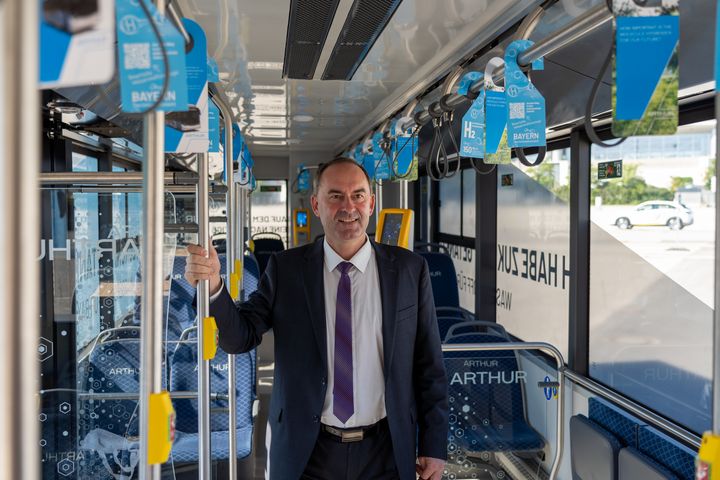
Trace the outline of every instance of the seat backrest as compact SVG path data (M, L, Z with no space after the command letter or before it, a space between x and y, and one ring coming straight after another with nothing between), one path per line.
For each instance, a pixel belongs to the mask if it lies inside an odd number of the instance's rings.
M434 300L436 307L460 307L456 271L454 265L450 256L444 253L419 251L417 253L423 257L428 264Z
M638 429L638 441L637 448L641 453L662 465L668 470L680 478L694 478L696 451L684 445L655 428L649 426L645 426Z
M449 391L456 396L479 399L469 413L468 424L491 424L494 428L509 429L516 422L526 422L523 387L526 380L525 372L520 370L516 354L513 350L490 351L443 352L449 383ZM494 332L483 333L473 332L453 336L445 344L478 343L507 343L509 339Z
M444 339L444 343L464 343L453 339L457 336L464 336L468 334L481 333L486 333L490 335L494 335L501 338L497 341L509 341L509 337L503 326L498 323L478 320L474 320L470 321L461 321L453 323L449 325L445 335L440 337Z
M621 447L620 443L612 434L583 415L577 415L570 418L570 430L571 460L573 480L593 480L597 479L614 480L618 479L618 468L617 463L618 453Z
M245 298L248 298L249 295L257 290L259 284L260 274L260 268L255 257L251 252L247 252L244 257L243 268L244 272L243 277L243 289L245 293Z
M256 396L256 358L255 349L248 353L235 355L236 369L237 429L252 425L252 406ZM197 339L192 333L187 340L178 343L171 360L170 373L170 392L190 391L195 393L198 389L197 366ZM177 399L173 401L176 411L176 430L186 433L196 433L198 425L198 405L196 399ZM225 352L218 348L216 356L210 363L210 393L226 395L228 391L228 360ZM217 411L211 416L210 431L229 431L227 410L229 405L226 399L213 399L210 404L211 413Z
M677 480L678 477L661 465L632 447L627 447L620 450L618 458L618 480Z

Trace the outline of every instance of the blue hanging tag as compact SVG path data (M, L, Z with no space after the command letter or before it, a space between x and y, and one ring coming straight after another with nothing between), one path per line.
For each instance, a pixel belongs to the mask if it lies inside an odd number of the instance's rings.
M209 125L209 152L214 153L220 153L220 111L214 101L210 100L209 105L208 119Z
M146 0L118 2L116 7L118 62L119 70L122 110L128 113L137 113L144 112L156 102L162 92L166 74L162 49L150 22L139 2L142 1L151 14L160 33L170 71L169 82L163 100L158 109L165 111L180 111L188 109L188 89L186 79L185 45L183 37L165 17L158 13L154 5Z
M465 74L461 79L458 84L458 95L467 95L469 90L471 86L479 80L483 78L483 73L475 71L470 72Z
M207 152L209 147L209 115L207 41L204 31L197 23L185 17L182 21L186 30L193 40L192 48L186 55L186 69L189 107L184 112L171 112L166 115L165 142L165 152L194 153L200 153Z
M299 163L297 166L298 183L297 186L299 192L304 193L310 190L310 170L304 170L305 166L304 163Z
M507 125L507 112L505 92L492 81L492 72L505 63L501 57L493 57L487 64L485 72L485 140L483 164L506 164L511 162L511 149L508 144Z
M614 0L614 10L621 13L615 19L615 54L614 58L613 117L612 131L615 136L622 137L638 135L670 135L676 132L678 124L678 105L677 101L679 82L678 62L679 20L678 0L663 0L662 6L643 7L632 3Z
M359 164L364 166L364 159L362 147L362 144L358 144L354 150L352 156L353 159Z
M375 181L376 177L375 176L376 171L375 164L374 156L371 151L372 147L372 139L368 139L363 143L362 148L362 152L363 166L370 177L371 181Z
M511 147L529 147L546 145L546 130L545 101L542 95L529 80L520 68L517 62L518 55L532 46L533 42L526 40L515 40L508 46L505 55L505 91L507 104L508 142ZM543 69L543 63L536 60L531 66L535 69Z
M41 88L56 88L106 83L111 80L115 71L115 0L97 0L77 10L73 3L39 0L39 47L40 51L39 78Z
M220 81L219 74L219 70L217 62L211 57L208 57L208 82L213 83L217 83Z
M485 91L481 90L471 106L462 118L461 129L460 155L463 157L484 158L485 128Z
M375 178L379 180L388 180L392 177L387 156L381 145L383 138L383 134L379 132L374 132L372 139L372 155L375 168Z

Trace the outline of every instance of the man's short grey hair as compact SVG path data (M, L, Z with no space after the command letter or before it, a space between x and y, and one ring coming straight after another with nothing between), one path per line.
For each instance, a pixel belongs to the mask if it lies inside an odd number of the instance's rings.
M372 183L368 174L364 167L353 159L348 157L337 157L329 162L320 165L316 172L313 182L313 194L317 196L320 183L323 173L331 166L342 164L352 164L362 171L368 183L370 190L372 190Z

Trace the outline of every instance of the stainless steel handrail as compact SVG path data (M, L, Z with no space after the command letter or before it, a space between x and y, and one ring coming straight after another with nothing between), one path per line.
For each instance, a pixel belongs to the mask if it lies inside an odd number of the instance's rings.
M670 422L653 412L639 404L590 379L589 379L565 367L564 372L567 379L583 388L620 407L632 414L654 426L659 428L669 433L673 436L696 448L700 447L700 438L691 432Z
M164 203L165 129L165 112L156 110L147 114L144 119L143 143L144 147L144 156L142 176L143 198L143 241L141 245L143 272L143 287L141 309L140 380L140 456L139 475L141 480L161 480L161 465L148 463L150 414L149 409L150 395L162 392L163 352L163 301ZM164 0L156 1L158 13L164 14Z
M518 64L523 67L530 65L533 61L552 53L562 48L577 39L599 28L613 17L604 2L593 8L560 30L537 42L530 48L518 56ZM466 101L468 97L453 94L445 101L448 106L455 107ZM504 68L500 67L493 72L493 80L499 84L504 78ZM430 114L426 110L416 116L422 125L432 120ZM473 94L478 93L483 86L484 80L478 80L469 89ZM401 127L406 130L417 125L416 120L411 119Z
M3 295L0 334L0 390L2 394L0 401L0 440L5 446L0 454L0 478L33 480L40 477L40 429L37 421L39 405L31 400L39 387L40 371L38 359L38 341L40 334L38 285L40 285L39 264L30 245L36 245L40 238L41 205L37 187L37 175L40 170L41 120L40 93L37 89L39 59L38 6L41 2L22 0L3 0L0 8L2 56L0 69L3 107L0 112L2 128L0 146L2 169L1 191L3 209L0 218L2 233L2 250L8 253L2 264Z
M564 359L561 353L557 348L550 344L541 342L510 342L506 343L501 343L443 344L442 347L443 352L499 351L507 350L520 351L526 351L535 350L543 352L551 356L556 361L558 390L557 411L557 418L556 425L557 431L555 453L550 473L549 480L555 480L558 474L562 457L564 445L564 418L565 384Z
M143 185L143 173L139 172L46 172L39 175L41 185ZM196 185L198 181L198 174L187 172L164 172L164 151L163 156L160 160L161 168L159 175L162 183L168 185Z
M210 391L210 361L203 358L204 346L204 328L202 328L204 319L209 316L209 280L203 280L197 284L197 303L198 325L197 334L198 396L199 472L199 480L211 480L211 474L210 415L209 395ZM196 203L197 207L197 219L200 229L198 237L198 244L208 250L210 245L209 230L208 153L200 153L198 157L198 172L200 180L198 184Z
M233 114L223 95L219 94L214 87L214 99L220 110L224 121L225 141L224 157L225 163L227 192L226 197L226 212L227 220L226 243L226 272L229 274L233 272L237 256L236 233L236 194L234 178L233 137L232 131L233 121ZM237 451L237 429L233 427L237 424L236 373L235 367L237 358L232 354L228 354L228 366L229 422L231 426L229 430L229 450L232 454ZM237 480L237 462L231 461L228 468L228 476L230 480ZM240 275L244 272L234 272Z
M83 400L137 400L141 397L139 393L125 392L86 392L68 388L56 388L52 389L39 390L39 395L43 395L55 393L71 393L76 394L78 399ZM174 399L198 399L198 391L174 391L169 393L170 397ZM228 400L228 394L214 393L211 392L208 397L212 400Z

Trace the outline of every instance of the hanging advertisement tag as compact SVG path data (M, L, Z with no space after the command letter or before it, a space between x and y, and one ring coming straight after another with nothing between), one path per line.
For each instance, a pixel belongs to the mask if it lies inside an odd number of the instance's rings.
M402 117L391 126L391 133L395 138L391 150L392 158L395 163L395 170L398 175L397 181L416 181L418 178L418 164L417 155L419 143L417 135L413 135L411 131L403 131L401 126L409 123L412 117Z
M208 57L207 64L208 62L207 68L208 76L207 80L211 83L217 83L220 81L219 74L219 70L217 62L211 57Z
M374 132L372 139L372 145L373 159L375 166L375 178L379 180L389 180L392 176L388 160L388 156L382 148L383 134L379 132Z
M108 83L115 73L115 0L89 0L82 2L59 2L47 0L39 0L39 47L40 51L39 78L39 86L44 89Z
M298 184L297 188L300 193L304 193L310 190L310 170L304 170L305 166L303 162L297 165Z
M208 64L206 36L202 28L194 21L184 18L182 22L188 34L193 38L192 49L186 53L186 76L188 96L188 107L183 111L176 111L170 112L166 115L165 142L165 151L169 153L200 153L207 152L209 147L209 138L208 133L209 125Z
M352 158L359 164L364 166L364 159L362 149L362 144L358 144L355 148L352 153Z
M208 115L209 137L209 152L214 153L220 153L220 111L214 101L210 100L209 104Z
M679 74L678 67L679 15L678 0L664 0L652 3L659 6L639 6L649 3L638 0L614 0L615 28L614 84L612 88L613 121L612 132L617 137L645 135L670 135L676 132L678 124L678 96Z
M508 143L511 147L523 147L546 146L546 123L545 100L541 93L535 88L518 64L518 55L532 46L533 42L526 40L515 40L507 47L505 55L505 87L507 115ZM532 63L532 69L540 70L544 68L543 62L540 58Z
M505 92L495 84L492 78L492 72L504 63L503 58L495 57L488 62L485 72L485 140L483 164L507 164L511 162L511 149L508 144L507 129L507 113Z
M156 11L155 6L147 0L119 1L116 8L118 61L122 110L127 113L143 113L153 106L162 93L166 75L165 58L170 72L167 89L158 110L169 111L180 111L188 109L188 99L184 39L170 21ZM144 14L143 4L147 7L162 39L162 43L158 38L151 24L151 20Z
M371 152L372 148L372 139L367 139L362 145L362 156L363 166L368 174L368 175L373 183L376 179L375 174L375 162L373 153Z
M484 134L485 125L484 101L485 103L484 89L482 89L462 118L461 129L460 156L465 157L480 158L484 158ZM469 72L462 77L459 83L458 92L459 95L467 95L471 85L482 78L481 72Z

